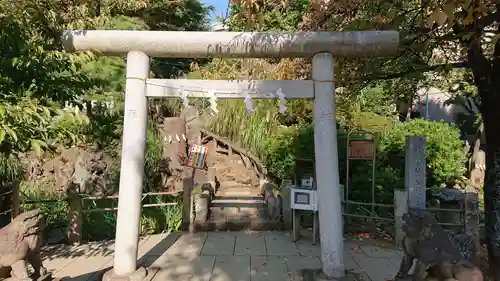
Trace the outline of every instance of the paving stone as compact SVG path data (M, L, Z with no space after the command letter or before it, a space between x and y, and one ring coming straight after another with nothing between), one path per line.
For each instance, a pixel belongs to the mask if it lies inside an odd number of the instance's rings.
M348 270L349 270L357 272L361 272L362 270L362 269L358 263L354 259L346 250L344 253L344 265L347 271Z
M176 241L171 247L167 249L163 255L179 257L186 259L187 258L194 258L200 255L202 249L207 237L207 233L186 233L181 236Z
M313 245L311 240L304 237L294 244L286 232L259 232L245 233L241 232L219 233L172 234L155 235L140 238L139 255L138 265L148 267L158 271L155 275L151 275L147 281L205 281L262 281L270 280L274 281L297 280L296 271L305 268L321 268L320 258L321 250L320 245ZM103 273L113 266L114 245L113 241L104 241L75 246L64 245L45 247L42 255L45 267L54 272L55 277L71 276L73 281L101 281ZM402 253L398 248L379 247L368 241L346 240L344 244L344 263L346 270L359 274L363 281L380 281L393 278L397 271ZM236 255L231 255L233 247Z
M250 270L250 256L232 256L220 255L216 257L215 263L210 281L251 281Z
M360 246L356 247L358 252L360 252L364 253L367 257L378 258L383 258L388 260L397 268L399 268L402 257L402 253L403 254L401 250L397 248L392 249L385 247L380 247L376 245L358 245Z
M370 279L363 269L357 262L349 253L348 255L348 250L344 251L344 262L345 270L358 276L360 280L365 281L370 281Z
M320 259L317 257L292 256L291 256L287 257L285 257L285 261L287 269L292 278L297 274L299 270L304 269L310 268L311 269L317 268L321 268L322 266Z
M399 268L403 255L403 252L400 250L398 249L394 250L394 251L396 255L389 258L390 261Z
M159 256L165 253L168 249L174 245L181 235L180 233L166 233L160 234L152 235L139 246L138 257L149 256Z
M267 255L284 256L298 256L299 252L296 245L292 240L292 238L288 232L274 232L265 235L265 239Z
M168 257L164 256L158 259L157 262L153 263L153 266L160 268L160 269L151 281L210 281L212 271L215 261L215 256L201 256L186 260L185 258L172 256Z
M145 256L141 259L138 262L138 266L145 267L152 267L157 268L157 264L160 262L164 262L167 260L165 259L162 260L163 256L151 255L148 256Z
M236 236L233 232L212 232L207 234L207 239L203 247L202 255L232 255L234 252Z
M47 269L47 270L55 273L56 272L61 270L67 266L79 256L71 256L70 246L65 246L67 247L63 247L53 248L57 250L50 251L51 254L44 253L42 256L42 260L43 264Z
M251 281L276 281L287 280L288 272L286 266L284 257L271 256L267 257L259 256L251 256Z
M312 241L305 239L299 239L296 243L296 245L301 256L317 256L317 257L321 256L321 251L320 244L313 245Z
M242 233L236 236L236 241L234 255L266 255L265 243L265 239L263 235L252 233Z
M99 258L103 257L108 258L108 257L112 258L114 253L113 248L114 246L113 241L101 241L78 245L61 245L45 247L42 253L42 260L45 267L55 275L62 270L81 258L88 259Z
M380 258L392 258L399 257L399 256L394 250L388 249L383 248L372 245L362 245L358 247L364 252L367 257Z
M362 245L359 241L351 240L344 240L344 247L346 250L350 250L355 248L359 248L360 245Z
M388 279L391 280L393 279L397 272L396 266L386 258L378 258L368 257L362 252L357 252L351 251L349 253L369 277L373 281L379 281Z
M91 258L85 257L81 257L71 263L63 269L55 273L53 277L58 278L71 277L72 279L85 281L90 279L94 274L102 269L107 263L113 259L112 254L107 256L95 256Z

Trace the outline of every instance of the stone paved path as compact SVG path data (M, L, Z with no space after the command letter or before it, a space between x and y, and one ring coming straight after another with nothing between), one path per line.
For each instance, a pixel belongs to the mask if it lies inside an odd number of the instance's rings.
M210 232L206 233L183 234L179 233L153 235L140 238L139 263L144 266L149 266L154 274L149 276L148 281L285 281L294 280L297 271L303 268L321 268L319 245L312 245L311 240L306 237L302 238L297 243L293 243L288 232ZM44 253L44 264L57 277L80 281L100 281L102 274L113 265L113 241L90 243L78 246L63 245L47 247ZM387 245L368 240L346 240L344 257L346 269L359 274L360 280L367 281L387 281L394 277L401 259L401 252L393 246Z

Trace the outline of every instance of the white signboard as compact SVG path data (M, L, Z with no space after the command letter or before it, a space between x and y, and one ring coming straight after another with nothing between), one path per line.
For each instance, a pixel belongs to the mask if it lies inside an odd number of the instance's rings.
M305 189L292 188L291 191L291 208L297 210L317 211L318 207L317 190Z

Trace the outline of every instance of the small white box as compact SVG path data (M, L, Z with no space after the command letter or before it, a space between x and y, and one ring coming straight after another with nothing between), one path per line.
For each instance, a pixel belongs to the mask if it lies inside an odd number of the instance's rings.
M302 178L301 181L301 187L308 188L313 188L313 179L312 177L308 177L306 178Z
M317 211L318 209L317 190L307 189L291 188L291 208L293 209L300 210Z

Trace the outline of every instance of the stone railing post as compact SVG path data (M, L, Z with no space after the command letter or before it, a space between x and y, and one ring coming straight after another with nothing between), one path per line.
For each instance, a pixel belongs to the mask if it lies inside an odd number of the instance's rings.
M407 192L408 200L408 208L415 208L426 209L426 138L422 136L409 136L406 138L405 149L405 188Z
M194 204L192 196L192 192L194 185L194 181L192 176L186 176L182 181L183 198L182 199L182 228L184 231L191 230L190 228L193 224L192 223L194 219ZM193 172L187 171L184 174L190 174ZM186 170L194 169L195 168L187 168L186 166Z
M407 136L405 143L405 190L394 189L394 201L395 207L394 211L395 217L395 238L398 244L400 244L404 235L402 228L402 215L407 212L408 208L413 208L426 209L426 141L425 137L419 136Z
M72 195L67 199L68 207L68 232L67 236L69 244L81 243L81 239L82 239L81 235L82 217L82 198L76 195Z
M480 219L479 198L476 190L473 186L469 186L466 188L464 204L465 209L464 222L465 233L473 238L474 243L476 248L476 254L478 254L481 248L480 245Z
M283 220L285 228L286 229L291 229L292 227L292 218L291 201L290 194L293 183L291 179L284 179L281 185L280 195L282 200L282 208Z
M395 240L398 245L401 246L402 238L403 240L404 233L402 229L402 217L407 211L407 204L408 198L407 191L403 189L403 190L399 189L395 189L394 192L394 200L395 208L394 206L395 228Z
M208 167L207 170L207 175L208 181L211 185L211 186L213 193L215 193L217 185L216 170L216 168L214 167ZM212 194L211 194L212 196L214 195Z
M216 167L208 167L207 172L207 182L203 183L199 191L191 196L194 207L194 221L190 221L190 225L189 230L194 231L198 226L205 227L206 223L209 218L209 211L212 199L215 194L216 184Z
M18 216L21 210L20 191L20 181L14 181L12 184L11 203L11 219L13 219L17 216Z

